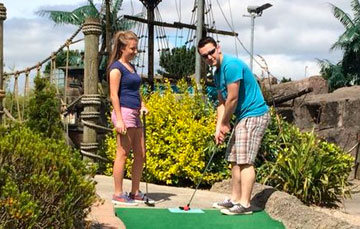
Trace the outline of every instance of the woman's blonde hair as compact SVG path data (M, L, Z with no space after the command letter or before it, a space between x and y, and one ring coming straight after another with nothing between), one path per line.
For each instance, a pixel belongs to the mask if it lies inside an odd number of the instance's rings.
M133 40L138 41L138 37L137 36L134 32L130 31L119 31L114 35L113 40L113 48L108 61L107 71L107 75L109 78L109 69L113 62L121 58L122 54L121 48L122 49L127 46L129 40Z

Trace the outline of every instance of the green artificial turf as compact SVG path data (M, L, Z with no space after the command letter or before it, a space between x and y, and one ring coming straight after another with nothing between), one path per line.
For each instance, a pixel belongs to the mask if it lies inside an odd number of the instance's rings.
M205 213L171 213L168 209L148 208L115 208L115 213L124 223L127 229L203 229L226 229L239 228L244 229L285 228L281 222L271 219L265 211L256 212L250 215L240 215L232 216L222 215L219 210L204 210Z

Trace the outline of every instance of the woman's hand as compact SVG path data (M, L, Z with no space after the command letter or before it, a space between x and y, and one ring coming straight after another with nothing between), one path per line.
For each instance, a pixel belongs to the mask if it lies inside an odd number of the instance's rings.
M141 106L140 112L141 116L144 112L146 115L150 112L149 111L145 106Z
M118 133L122 135L126 135L127 131L127 129L123 121L121 120L117 120L116 123L115 128Z

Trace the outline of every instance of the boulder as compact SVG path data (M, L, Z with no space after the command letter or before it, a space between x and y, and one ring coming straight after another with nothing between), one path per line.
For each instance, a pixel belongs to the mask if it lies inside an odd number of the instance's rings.
M356 136L360 131L360 86L353 86L351 87L346 87L336 90L332 93L313 95L308 96L302 100L296 100L294 106L294 122L300 129L308 131L314 129L316 133L323 137L328 141L335 143L346 150L352 149L357 142ZM355 148L350 152L355 156Z
M287 95L296 93L303 90L307 88L311 88L314 90L309 94L321 94L328 93L328 90L327 81L320 76L312 76L302 80L294 81L273 85L272 84L270 89L267 85L266 90L271 92L274 98L275 97L279 97Z
M286 228L291 229L300 228L304 229L323 228L332 228L343 229L358 228L358 227L347 222L324 213L315 210L305 205L297 198L284 192L278 191L271 187L256 183L253 190L251 204L254 210L264 210L273 218L282 222ZM225 193L231 193L231 184L230 180L226 180L214 184L210 191Z

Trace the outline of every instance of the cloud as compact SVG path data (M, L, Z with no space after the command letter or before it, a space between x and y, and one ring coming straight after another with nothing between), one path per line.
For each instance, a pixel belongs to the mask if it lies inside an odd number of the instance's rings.
M293 80L299 80L314 75L318 75L320 68L316 60L302 60L295 57L291 57L284 55L265 55L261 57L263 57L267 63L268 69L272 75L276 77L280 81L283 77L290 78ZM261 70L257 64L254 64L254 72L260 77L263 73L266 77L268 75ZM259 57L255 57L258 62L263 66L266 66ZM250 58L244 57L244 59L248 60Z
M9 19L16 18L34 18L38 17L35 12L41 9L45 9L47 10L54 9L69 10L77 8L79 6L87 4L88 0L68 0L56 1L52 1L49 3L51 1L46 0L25 1L17 0L5 0L4 5L7 9L7 16ZM93 2L97 2L99 1L95 1Z
M74 26L55 26L47 20L43 19L29 19L25 20L18 18L5 20L4 37L4 53L5 71L8 71L14 67L18 70L28 67L32 67L49 56L61 46L78 28ZM81 32L78 36L82 36Z
M341 51L329 52L330 48L344 29L331 12L330 7L327 1L277 0L268 0L274 6L264 11L262 16L255 19L255 29L254 52L265 57L272 72L277 75L295 78L304 77L304 69L306 65L309 73L318 71L315 58L328 59L335 62L341 59ZM5 71L14 66L18 69L34 65L48 56L57 49L78 29L73 26L55 26L52 22L33 13L40 9L47 9L72 10L88 2L84 0L63 0L58 4L42 0L34 1L28 4L18 0L13 0L5 3L8 11L8 18L4 23L4 51ZM217 29L226 30L230 29L220 10L218 3L219 2L228 22L231 23L230 5L234 27L246 49L250 50L250 18L242 16L247 13L246 6L251 5L260 5L265 2L258 0L213 0L212 5L212 16L205 16L206 20L215 20ZM177 1L162 1L159 5L162 20L171 23L179 20L180 15L182 23L191 23L193 4L179 0ZM139 13L143 7L139 1L124 1L121 14L131 14L133 9L135 13ZM219 36L224 51L236 55L234 38L227 36ZM328 0L338 6L346 12L352 14L350 2L341 0ZM237 41L238 54L248 61L249 56ZM167 34L174 38L176 29L167 29ZM183 43L188 35L188 30L183 28ZM84 44L77 44L76 48L82 48ZM96 5L103 1L95 0ZM259 69L255 68L255 71L262 73Z

